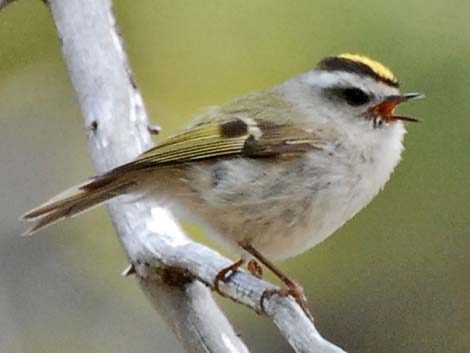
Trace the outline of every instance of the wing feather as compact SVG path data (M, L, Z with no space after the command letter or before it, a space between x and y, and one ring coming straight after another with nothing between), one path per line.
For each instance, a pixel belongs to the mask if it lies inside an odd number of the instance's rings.
M158 145L144 153L136 160L113 170L109 172L114 174L133 170L150 169L162 166L175 165L192 161L223 157L233 157L242 156L250 158L290 157L302 154L313 149L321 149L324 142L324 133L321 139L318 133L313 132L285 123L277 123L254 119L230 118L221 123L213 121L204 122L162 142Z

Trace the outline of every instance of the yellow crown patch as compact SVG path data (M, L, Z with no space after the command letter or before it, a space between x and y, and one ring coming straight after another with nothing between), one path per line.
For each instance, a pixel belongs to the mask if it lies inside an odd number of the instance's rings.
M373 60L368 57L361 55L355 54L345 53L338 56L338 57L356 62L368 66L377 76L382 78L383 80L398 84L398 80L390 69L381 63L377 61Z

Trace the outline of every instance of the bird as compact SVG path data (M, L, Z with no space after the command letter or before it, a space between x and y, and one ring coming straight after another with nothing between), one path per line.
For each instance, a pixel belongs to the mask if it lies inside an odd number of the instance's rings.
M35 222L25 234L30 235L58 221L72 217L116 197L130 194L157 200L179 215L188 215L203 225L211 236L240 257L238 261L220 271L213 286L219 292L219 282L227 280L239 267L248 262L248 270L255 275L262 276L261 263L279 277L286 288L263 293L263 300L275 294L284 296L292 295L311 318L302 287L279 269L273 262L299 255L326 239L371 201L385 185L401 158L406 122L418 122L416 118L394 114L395 107L402 102L423 97L420 93L400 93L398 79L387 66L364 55L346 53L324 58L312 69L273 87L242 96L225 105L211 107L197 116L179 133L161 142L132 161L88 180L61 193L22 216L22 220Z

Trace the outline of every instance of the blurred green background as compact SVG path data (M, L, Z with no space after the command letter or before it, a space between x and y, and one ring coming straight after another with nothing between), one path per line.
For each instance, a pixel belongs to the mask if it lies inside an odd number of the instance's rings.
M428 99L402 107L402 111L424 118L424 123L409 126L404 157L385 190L363 211L328 240L307 253L279 265L304 285L318 328L322 334L351 353L421 352L466 353L470 346L470 239L470 184L469 180L470 122L470 2L461 0L441 1L281 1L266 0L202 1L133 1L115 0L115 9L135 75L153 122L163 126L163 136L173 133L203 106L221 104L248 92L274 85L314 66L321 57L346 51L365 53L388 64L401 79L404 91L424 91ZM50 228L36 237L25 239L17 237L26 228L16 220L18 216L47 197L94 174L87 148L87 141L76 99L65 69L51 16L41 1L19 0L0 12L0 352L44 353L75 352L182 352L181 348L132 280L119 276L127 263L103 208ZM290 348L269 321L229 301L219 299L236 328L254 352L291 352ZM188 228L200 241L209 242L194 225Z

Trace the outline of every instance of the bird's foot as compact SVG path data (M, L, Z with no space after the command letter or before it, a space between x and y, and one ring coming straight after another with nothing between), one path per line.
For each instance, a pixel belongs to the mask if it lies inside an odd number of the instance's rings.
M282 297L292 296L296 302L301 308L309 319L314 323L314 319L308 307L306 296L305 298L303 287L296 282L291 280L286 282L287 288L275 289L268 289L264 291L260 299L260 305L262 312L266 314L265 305L265 301L269 299L275 295Z
M234 273L243 265L245 261L244 259L240 259L240 260L225 268L218 272L214 280L213 285L213 289L219 294L223 296L225 295L220 291L219 283L222 282L227 282Z
M254 276L259 279L262 279L263 277L263 270L261 266L254 260L250 260L247 264L247 268L250 273Z

